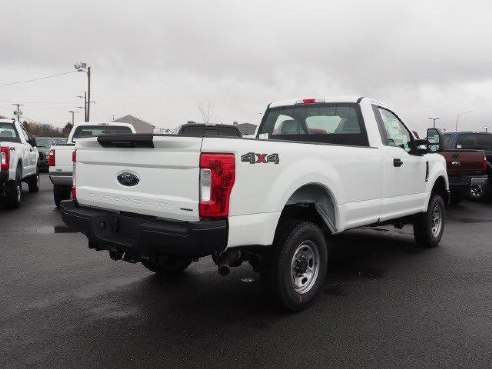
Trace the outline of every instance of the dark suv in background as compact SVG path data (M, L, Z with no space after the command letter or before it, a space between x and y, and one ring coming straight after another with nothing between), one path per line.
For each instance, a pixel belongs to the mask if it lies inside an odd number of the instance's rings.
M237 126L232 125L220 124L209 124L193 123L189 123L181 126L177 134L182 135L198 137L213 137L217 136L238 137L243 137L240 131Z

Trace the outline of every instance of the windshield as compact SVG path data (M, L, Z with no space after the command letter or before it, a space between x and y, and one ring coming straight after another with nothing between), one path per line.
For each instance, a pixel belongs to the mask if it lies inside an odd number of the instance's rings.
M20 142L20 139L15 128L14 124L10 123L0 123L0 141L13 142Z
M356 104L347 103L341 104L333 104L323 103L309 105L299 104L277 108L273 108L267 111L260 129L259 134L268 134L268 138L276 138L284 140L288 140L332 143L336 144L357 145L368 146L367 136L364 131L361 123L362 119L356 107Z
M115 134L124 134L133 133L129 127L123 126L96 125L93 126L81 126L77 127L74 133L73 139L84 138L97 137L102 135Z
M492 150L492 134L482 133L468 133L464 134L459 134L457 142L457 148L462 149L469 149L488 150Z

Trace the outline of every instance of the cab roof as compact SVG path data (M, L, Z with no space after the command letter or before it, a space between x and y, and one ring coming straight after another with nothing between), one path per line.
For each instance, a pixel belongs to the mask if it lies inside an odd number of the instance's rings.
M303 98L295 99L273 102L269 105L269 108L272 108L286 106L291 106L301 104L326 103L358 103L366 99L372 102L382 106L387 106L387 105L366 97L356 96L336 96L332 97L325 97Z

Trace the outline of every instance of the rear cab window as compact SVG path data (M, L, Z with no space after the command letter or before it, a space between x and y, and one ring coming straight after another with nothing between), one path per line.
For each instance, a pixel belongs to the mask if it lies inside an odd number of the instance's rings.
M359 105L352 103L327 103L301 104L292 105L272 108L267 110L264 117L259 131L259 135L267 134L269 138L294 141L327 143L345 145L369 146L368 140Z
M482 133L459 133L457 140L457 149L468 149L473 150L471 149L482 150L492 150L492 134Z
M216 137L220 136L233 137L241 137L241 135L237 128L233 127L229 127L221 126L220 127L214 126L193 126L189 125L191 126L186 126L181 129L179 133L181 135L185 135L199 137Z
M20 137L13 123L10 123L0 122L0 141L9 142L19 143L21 142Z
M132 132L130 128L125 126L96 125L91 126L87 126L83 125L85 126L80 126L75 129L72 140L83 138L87 138L96 137L103 135L114 134L131 134Z

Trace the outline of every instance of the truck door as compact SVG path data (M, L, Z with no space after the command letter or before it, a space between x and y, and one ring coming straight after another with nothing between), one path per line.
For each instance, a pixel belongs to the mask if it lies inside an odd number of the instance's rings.
M420 156L414 153L413 136L396 114L382 107L374 107L384 145L382 158L383 162L383 196L381 216L380 221L395 218L413 213L422 207L423 202L426 198L425 192L427 171L427 161L424 156Z

